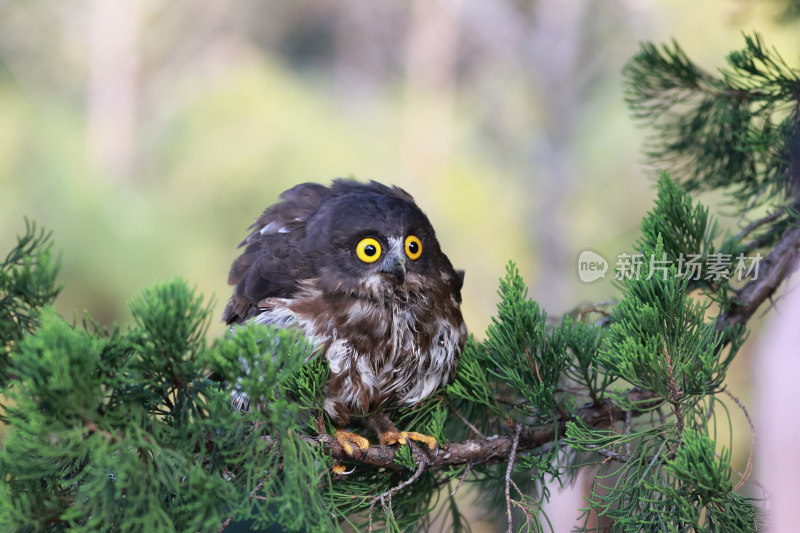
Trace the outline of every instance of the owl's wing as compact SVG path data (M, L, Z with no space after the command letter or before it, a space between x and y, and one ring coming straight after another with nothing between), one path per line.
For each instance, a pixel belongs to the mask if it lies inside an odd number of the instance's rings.
M281 201L266 209L250 228L253 232L238 246L245 249L233 263L229 273L228 283L236 287L223 313L223 321L228 324L243 322L257 313L259 301L269 297L291 297L297 289L297 281L311 277L310 268L305 259L298 251L298 243L304 238L306 223L329 194L329 189L321 184L306 183L295 186L281 194Z

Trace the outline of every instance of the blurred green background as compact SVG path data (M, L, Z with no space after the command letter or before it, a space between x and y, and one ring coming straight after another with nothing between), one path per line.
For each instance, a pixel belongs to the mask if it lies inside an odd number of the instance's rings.
M327 182L339 176L373 179L406 188L429 216L453 265L467 271L463 302L468 325L480 337L495 308L497 283L509 258L517 261L534 297L554 316L578 305L618 297L610 278L591 284L580 283L575 266L579 252L590 247L614 263L616 254L630 249L643 214L650 208L657 171L642 165L641 147L647 132L634 124L623 102L622 66L638 49L638 42L676 39L693 60L714 71L728 52L743 46L741 31L757 30L795 66L800 48L797 21L781 21L777 2L737 0L536 0L424 0L371 2L319 0L301 2L206 0L0 0L0 254L9 249L27 216L53 230L56 246L62 253L61 281L66 285L56 306L67 317L87 311L102 324L130 320L124 301L158 281L181 275L215 300L218 316L228 296L227 271L248 225L286 188L303 181ZM738 359L730 390L749 400L749 362L746 354ZM740 466L746 459L750 433L744 429L737 450ZM214 323L210 335L221 334L223 325ZM718 206L722 198L703 198Z

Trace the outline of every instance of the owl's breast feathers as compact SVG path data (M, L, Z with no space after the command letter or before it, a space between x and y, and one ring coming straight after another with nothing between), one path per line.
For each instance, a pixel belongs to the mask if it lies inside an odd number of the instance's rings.
M329 360L330 376L327 384L325 410L336 421L346 421L351 414L365 414L387 403L416 404L453 378L458 359L466 339L466 329L460 310L460 303L453 292L447 289L451 282L427 285L424 279L413 275L407 282L407 288L392 295L369 292L369 296L326 293L317 287L317 280L308 280L293 298L267 298L260 303L261 313L255 316L255 322L300 328L319 349L315 352ZM453 283L460 285L460 279L453 279Z

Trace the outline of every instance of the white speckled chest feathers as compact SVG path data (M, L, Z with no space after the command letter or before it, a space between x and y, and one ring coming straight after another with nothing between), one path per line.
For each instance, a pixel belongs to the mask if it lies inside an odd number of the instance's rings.
M284 327L295 327L303 330L305 336L312 341L331 366L324 409L335 421L346 422L350 414L366 414L391 401L412 405L422 400L448 381L454 374L458 358L466 338L466 328L461 318L458 301L449 297L443 309L434 309L434 300L428 291L395 293L393 297L368 299L339 295L334 299L328 298L311 282L294 299L272 298L262 301L259 307L263 311L254 318L256 322Z

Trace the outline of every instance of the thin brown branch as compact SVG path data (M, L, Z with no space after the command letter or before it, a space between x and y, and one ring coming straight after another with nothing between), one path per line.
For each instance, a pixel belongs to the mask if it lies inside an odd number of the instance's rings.
M495 464L507 461L513 445L514 435L494 435L481 439L443 444L436 458L430 458L430 453L417 447L413 447L413 453L418 464L427 460L426 469L431 470L469 464ZM564 435L568 421L580 419L589 427L609 427L614 420L621 420L626 416L624 410L612 403L611 399L602 399L598 405L591 404L578 408L572 416L560 416L551 424L539 426L521 426L518 451L532 450L548 444ZM396 471L401 471L406 468L394 461L397 446L371 445L359 464L385 468ZM308 443L315 446L321 446L326 454L339 461L352 461L334 438L327 434L321 434L315 437L307 436L301 437ZM639 406L638 410L633 411L632 416L643 414L663 401L650 392L637 389L633 389L627 393L627 399Z
M787 208L784 206L760 219L753 221L743 228L735 237L736 242L742 240L756 229L764 225L777 219L784 214Z
M752 471L756 440L756 436L755 427L751 419L747 410L741 401L729 391L725 390L724 392L737 404L744 414L750 427L751 433L751 446L749 455L745 470L739 481L733 489L737 491L742 487L749 477Z
M368 531L372 531L372 517L375 503L379 500L386 515L394 518L391 500L392 496L401 490L417 481L422 474L427 464L427 460L421 455L417 460L418 466L413 475L408 479L396 486L375 497L370 500L369 515L369 526Z
M218 533L223 533L232 522L233 521L233 517L229 517L222 523L218 531Z
M674 376L674 372L669 351L665 349L665 357L667 365L667 370L669 382L670 403L676 418L676 424L678 435L678 440L676 446L676 450L682 446L682 435L684 428L684 420L682 411L680 405L680 398L681 392L676 383Z
M449 402L445 400L448 406L449 410L455 414L476 436L483 438L487 437L470 422Z
M735 302L730 309L722 313L717 320L717 329L721 331L727 328L745 324L763 302L773 295L776 290L781 284L796 267L800 242L800 227L790 227L784 233L780 241L770 253L764 258L762 262L758 279L751 279L739 292Z
M461 475L458 483L455 488L451 492L451 496L455 496L458 491L464 482L473 465L473 464L468 462L465 468Z
M510 495L511 476L513 471L513 466L519 443L522 426L520 424L516 424L511 450L508 457L508 464L505 479L505 493L508 529L507 529L508 533L512 533L513 529L512 510L512 503Z
M534 515L532 514L527 505L525 505L524 501L527 497L513 480L509 478L510 485L514 487L521 499L520 501L512 500L512 503L514 503L526 517L526 524L531 525L534 523L535 519Z
M598 313L606 317L610 317L611 313L597 306L602 305L608 305L608 302L602 302L597 304L580 309L577 316L576 320L581 321L586 314L591 313Z
M538 365L532 358L530 354L527 348L523 351L528 361L530 366L540 383L543 381L541 377L539 372Z

